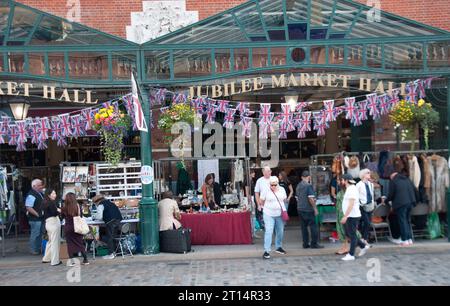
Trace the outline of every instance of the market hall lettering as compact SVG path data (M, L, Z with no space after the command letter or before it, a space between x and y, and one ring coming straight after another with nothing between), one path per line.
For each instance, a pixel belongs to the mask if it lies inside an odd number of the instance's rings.
M352 79L352 75L314 73L300 73L298 74L290 74L272 75L266 78L267 84L273 89L277 88L308 87L315 86L338 88L338 87L346 89L349 85L349 81ZM189 89L189 97L207 96L213 98L226 97L249 92L259 91L265 89L264 77L261 76L223 84L217 84L205 86L191 86ZM375 81L371 79L363 78L359 78L359 89L364 91L371 92L375 91L380 94L391 94L395 86L394 82ZM406 87L406 83L400 83L401 90L401 94L405 95Z
M89 104L94 104L98 103L98 100L92 101L92 90L65 89L67 88L57 88L54 86L42 85L42 92L41 97L44 99L66 102L74 103ZM30 97L30 89L33 88L39 88L31 83L21 83L9 81L5 82L0 80L0 96L17 96Z

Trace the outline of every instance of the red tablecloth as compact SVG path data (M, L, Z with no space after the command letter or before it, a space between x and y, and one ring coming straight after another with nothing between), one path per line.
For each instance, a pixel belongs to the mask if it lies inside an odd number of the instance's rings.
M250 212L240 212L238 213L212 213L208 214L204 213L190 214L182 214L181 221L183 227L191 229L191 241L192 245L220 245L243 244L252 244L251 229Z

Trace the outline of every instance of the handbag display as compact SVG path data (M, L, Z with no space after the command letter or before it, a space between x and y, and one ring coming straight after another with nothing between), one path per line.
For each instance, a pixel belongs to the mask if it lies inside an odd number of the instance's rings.
M274 194L281 209L281 217L284 222L285 222L289 221L289 216L285 208L283 210L283 204L282 206L277 196L276 197L276 193L272 191Z
M73 216L74 228L75 233L82 234L80 235L85 235L89 233L89 227L85 219L79 216L75 216L74 218Z

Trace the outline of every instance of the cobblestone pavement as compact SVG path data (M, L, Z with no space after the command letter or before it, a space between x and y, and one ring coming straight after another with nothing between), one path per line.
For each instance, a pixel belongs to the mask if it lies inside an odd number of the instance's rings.
M341 262L340 256L332 255L299 256L295 255L289 256L274 254L271 260L264 260L260 257L233 259L162 261L147 261L139 257L107 261L99 259L88 266L80 266L80 283L68 283L67 278L68 271L71 271L71 279L76 279L76 270L65 266L52 267L39 263L26 263L15 266L0 266L0 285L105 285L109 286L130 285L158 285L205 286L235 286L248 285L252 286L335 285L450 285L450 253L448 249L432 250L434 249L404 249L391 249L381 252L371 252L353 262Z

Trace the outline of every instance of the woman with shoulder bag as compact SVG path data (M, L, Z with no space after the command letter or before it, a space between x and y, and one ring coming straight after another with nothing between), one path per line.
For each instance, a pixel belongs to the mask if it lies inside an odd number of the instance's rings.
M270 255L273 232L275 229L275 244L276 252L280 254L286 254L285 250L282 247L282 243L283 239L285 222L282 216L287 215L286 208L284 204L284 201L287 197L285 190L279 186L279 182L277 177L271 176L269 180L270 184L270 191L268 190L261 194L260 198L262 205L259 209L263 209L263 215L265 227L264 250L263 259L270 259Z
M374 209L375 200L374 189L374 184L370 181L371 175L371 171L368 169L362 169L359 176L361 181L356 184L359 194L359 200L361 215L360 224L360 230L362 235L362 239L368 244L370 227L371 222L372 212Z
M72 259L81 253L83 257L83 264L88 265L89 263L87 257L83 240L83 235L75 232L74 217L81 216L80 208L77 202L76 197L74 193L70 192L66 194L64 201L64 206L62 210L62 216L65 220L64 232L67 243L68 253L70 259L69 266L73 266L76 264Z
M45 228L47 232L48 236L48 241L46 245L45 254L42 260L43 263L51 263L52 266L56 266L62 264L59 258L59 253L61 234L61 224L59 216L60 210L57 206L56 199L57 195L55 189L47 188L45 192L43 206L45 224Z

